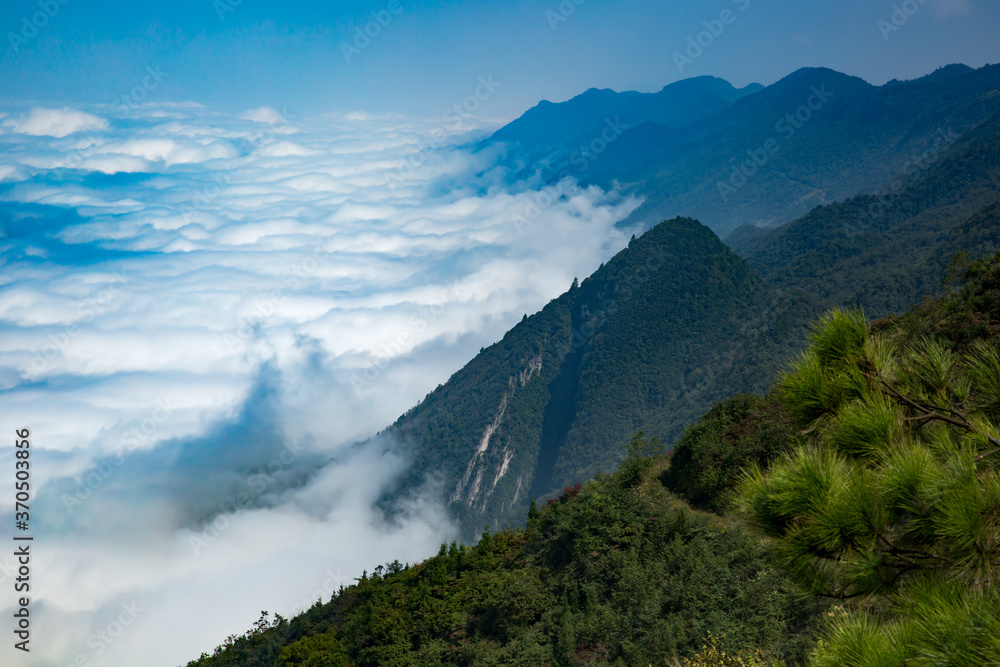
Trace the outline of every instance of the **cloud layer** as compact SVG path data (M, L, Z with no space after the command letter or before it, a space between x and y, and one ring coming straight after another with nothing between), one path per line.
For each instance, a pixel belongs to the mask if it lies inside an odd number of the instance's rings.
M108 130L109 124L107 120L98 116L68 108L58 109L32 108L27 112L4 120L3 125L13 128L14 132L35 136L46 136L60 138L82 131L93 130Z
M631 231L614 226L638 203L623 195L564 183L513 182L496 161L498 148L471 151L478 127L354 113L293 120L267 107L228 117L192 103L115 108L5 109L0 124L0 253L0 386L5 406L4 429L33 428L34 529L44 550L33 566L38 664L65 665L82 655L98 665L177 665L249 626L262 608L288 615L382 561L424 559L452 532L431 488L390 525L374 505L407 463L405 454L377 437L364 447L351 447L389 423L521 318L561 292L624 246Z

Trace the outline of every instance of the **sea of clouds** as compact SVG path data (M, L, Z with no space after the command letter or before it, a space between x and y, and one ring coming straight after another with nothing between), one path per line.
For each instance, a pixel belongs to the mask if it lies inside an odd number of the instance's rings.
M627 195L515 175L503 165L504 147L477 143L490 130L471 119L430 121L350 112L295 119L268 107L230 116L195 104L121 104L93 107L0 109L0 422L12 445L15 428L32 429L32 665L174 666L250 627L262 609L291 616L382 562L423 560L454 535L433 486L388 520L375 505L407 464L405 451L372 437L504 332L625 246L632 231L615 226L639 203ZM11 619L15 570L12 549L0 551L0 617ZM0 543L11 544L13 491L0 484ZM13 479L13 447L0 446L0 479ZM0 663L13 662L10 634L0 645Z

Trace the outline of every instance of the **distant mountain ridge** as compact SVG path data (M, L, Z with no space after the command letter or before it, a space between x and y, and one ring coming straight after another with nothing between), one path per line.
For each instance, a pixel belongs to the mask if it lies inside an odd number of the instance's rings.
M649 122L669 129L683 126L697 120L701 114L722 109L744 96L764 88L759 84L753 84L738 90L723 79L707 76L683 80L666 86L657 93L642 93L631 91L620 93L607 89L591 89L563 103L541 102L514 121L497 131L492 137L493 141L515 142L527 147L548 148L579 140L586 140L598 134L605 120L612 119L633 127Z
M719 79L701 77L676 83L653 95L591 90L565 103L542 103L493 135L493 140L509 143L508 160L520 173L540 171L547 180L567 175L606 187L618 182L646 200L623 224L641 223L647 227L678 215L697 218L722 237L743 224L773 227L807 213L812 208L859 194L877 191L932 145L941 130L961 136L1000 110L1000 66L988 65L978 69L953 64L919 79L874 86L861 79L823 68L803 68L769 86L738 89ZM608 119L629 126L611 138L601 135L601 128Z

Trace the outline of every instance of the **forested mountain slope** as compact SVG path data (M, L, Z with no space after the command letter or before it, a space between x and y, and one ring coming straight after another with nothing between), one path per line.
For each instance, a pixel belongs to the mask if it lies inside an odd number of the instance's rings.
M877 317L900 311L924 295L935 293L955 255L962 252L973 258L1000 250L1000 115L996 115L951 146L932 156L924 169L911 169L880 194L859 196L811 211L808 215L766 233L742 230L726 241L756 269L777 286L806 290L831 305L861 304L869 315Z
M470 537L485 526L519 525L530 500L614 468L624 455L622 445L639 429L668 443L715 401L740 391L766 389L780 363L793 348L815 303L771 288L707 228L692 220L678 219L662 223L637 239L588 278L512 329L500 342L488 348L389 428L387 433L413 453L415 463L392 498L432 482L443 483L453 511Z

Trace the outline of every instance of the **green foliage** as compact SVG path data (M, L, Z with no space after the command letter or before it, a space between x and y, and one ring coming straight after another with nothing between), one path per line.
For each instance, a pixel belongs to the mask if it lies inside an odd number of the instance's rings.
M961 285L940 299L924 302L920 307L898 317L885 319L874 323L875 329L902 342L910 343L922 336L929 335L958 352L967 351L979 341L1000 342L1000 255L979 259L966 267ZM996 211L1000 215L1000 204Z
M803 427L816 425L846 401L856 397L863 388L863 383L851 367L844 367L845 361L853 358L863 345L867 334L867 324L861 311L835 309L821 318L814 328L810 340L812 346L792 363L792 372L783 377L778 384L780 394Z
M231 667L259 667L266 665L277 664L284 642L278 638L289 631L289 624L287 620L276 614L273 622L269 620L269 613L263 610L260 617L254 624L252 628L242 635L230 635L224 643L217 647L211 656L204 652L198 660L187 663L189 667L195 665L209 665Z
M349 655L335 637L328 634L307 636L283 648L274 667L350 667L352 663Z
M623 485L629 488L636 486L643 481L643 476L656 462L656 457L662 457L665 452L665 448L657 436L646 440L643 431L638 431L626 446L626 457L618 468L617 475Z
M766 661L761 651L754 651L746 650L733 654L727 653L724 648L724 638L710 633L702 645L702 649L691 658L686 658L680 663L681 667L771 667L772 663Z
M689 427L674 448L671 456L670 465L660 478L665 486L685 499L694 506L716 512L722 512L730 508L734 489L739 481L742 470L752 462L765 467L772 459L792 446L793 419L784 404L774 395L765 398L751 394L742 394L717 405L698 422Z
M855 600L850 612L833 621L815 658L816 665L1000 665L997 606L1000 600L1000 436L1000 351L989 342L916 336L909 320L868 331L858 311L834 311L818 323L811 345L779 383L780 393L807 432L805 446L784 455L768 469L751 465L741 491L741 505L752 522L776 539L776 554L800 583L816 594ZM958 298L968 310L982 293L983 277L995 275L996 259L992 266L976 265ZM945 303L937 311L956 312L955 303Z
M604 269L582 283L574 313L587 313L574 323L583 336L578 374L572 394L574 415L559 446L552 483L546 488L535 487L541 493L615 469L626 455L620 446L638 430L672 443L689 423L695 421L716 402L740 391L765 389L774 377L767 368L741 364L761 330L769 331L785 310L770 310L779 297L705 227L690 219L676 219L656 226L605 265ZM749 368L762 371L759 375L744 372Z
M629 466L566 491L537 510L527 529L485 532L475 548L444 544L436 557L396 572L382 569L291 621L265 629L237 647L229 644L188 667L219 667L233 665L377 666L412 665L631 665L670 664L676 656L694 660L690 665L770 665L775 659L798 665L813 645L812 630L824 606L800 597L768 555L764 543L732 522L693 510L667 492L657 479L668 461L657 444L638 435L630 445ZM709 634L727 637L727 662L707 662L720 657Z

